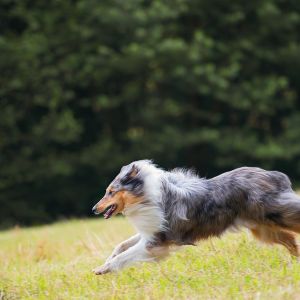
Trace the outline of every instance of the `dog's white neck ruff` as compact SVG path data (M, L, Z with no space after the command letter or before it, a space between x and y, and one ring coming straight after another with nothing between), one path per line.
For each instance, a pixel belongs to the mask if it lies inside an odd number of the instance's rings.
M135 204L129 207L124 210L124 215L128 217L131 222L136 229L144 238L148 240L152 238L154 234L162 230L164 226L165 221L163 212L159 204L161 201L162 196L161 193L161 179L164 174L164 171L155 167L154 165L146 163L141 162L140 169L141 175L144 181L144 202Z

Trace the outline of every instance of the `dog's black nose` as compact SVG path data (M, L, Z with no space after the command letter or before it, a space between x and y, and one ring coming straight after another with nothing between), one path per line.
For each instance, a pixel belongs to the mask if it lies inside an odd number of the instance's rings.
M95 215L96 213L96 207L95 205L92 209L92 211Z

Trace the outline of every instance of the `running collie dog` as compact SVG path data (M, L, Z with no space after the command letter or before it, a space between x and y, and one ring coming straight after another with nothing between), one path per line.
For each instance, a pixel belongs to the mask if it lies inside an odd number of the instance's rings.
M121 212L130 219L138 233L132 237L118 245L103 265L93 270L95 274L103 274L119 270L138 261L156 261L168 255L172 246L193 245L196 241L214 236L219 236L229 228L246 227L261 241L280 244L287 248L292 256L300 256L295 238L295 233L300 233L300 199L291 188L291 182L285 174L275 171L267 171L259 168L243 167L222 174L210 179L199 178L193 171L182 169L175 169L171 171L165 171L159 168L149 160L140 160L123 167L117 176L108 187L104 196L92 209L95 214L104 213L104 218L107 219Z

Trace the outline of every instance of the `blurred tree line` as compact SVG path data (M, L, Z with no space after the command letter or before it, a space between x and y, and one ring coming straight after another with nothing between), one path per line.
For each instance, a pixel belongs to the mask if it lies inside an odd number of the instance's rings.
M174 1L124 0L0 0L0 221L2 225L40 223L64 216L87 216L107 185L123 164L142 158L152 158L164 167L193 166L204 176L213 176L220 172L243 165L257 166L284 171L295 181L300 179L300 0L211 1L207 0Z

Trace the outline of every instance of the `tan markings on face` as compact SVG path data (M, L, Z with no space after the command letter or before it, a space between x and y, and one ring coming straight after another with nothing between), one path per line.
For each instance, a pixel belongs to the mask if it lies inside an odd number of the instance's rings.
M96 207L97 208L97 212L101 213L102 212L109 206L114 204L117 205L117 209L114 211L113 215L115 215L122 212L125 208L131 205L138 203L142 201L142 199L143 198L134 196L133 194L127 191L119 191L112 195L113 196L106 195L99 201ZM108 187L107 192L111 191L111 187Z
M125 208L133 204L140 203L142 201L142 197L137 197L135 196L131 193L127 191L123 191L123 196L122 194L124 204L124 208Z

